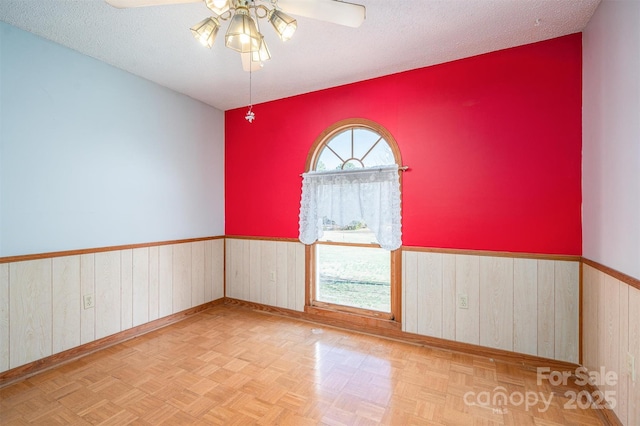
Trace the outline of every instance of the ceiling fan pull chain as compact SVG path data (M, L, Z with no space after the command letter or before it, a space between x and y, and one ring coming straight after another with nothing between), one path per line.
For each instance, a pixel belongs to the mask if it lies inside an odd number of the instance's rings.
M250 123L252 123L255 118L255 114L252 110L252 75L251 66L249 69L249 108L245 116L245 119Z

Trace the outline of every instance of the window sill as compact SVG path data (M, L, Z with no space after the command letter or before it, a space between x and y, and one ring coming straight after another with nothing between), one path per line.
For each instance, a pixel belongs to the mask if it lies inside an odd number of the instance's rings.
M341 327L358 329L363 331L379 329L396 330L401 330L401 323L397 321L384 318L378 318L371 316L360 315L356 313L341 311L325 307L311 306L307 305L304 309L305 313L317 317L318 321Z

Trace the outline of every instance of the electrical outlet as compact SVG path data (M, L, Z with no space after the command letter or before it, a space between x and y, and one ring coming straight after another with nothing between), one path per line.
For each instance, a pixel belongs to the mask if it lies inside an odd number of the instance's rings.
M468 309L469 307L468 296L465 294L458 294L458 308L463 309Z
M85 310L88 309L92 308L95 306L95 302L94 298L92 294L88 294L83 296L83 306Z
M632 382L635 382L635 363L634 356L630 353L628 351L627 356L627 370L631 378Z

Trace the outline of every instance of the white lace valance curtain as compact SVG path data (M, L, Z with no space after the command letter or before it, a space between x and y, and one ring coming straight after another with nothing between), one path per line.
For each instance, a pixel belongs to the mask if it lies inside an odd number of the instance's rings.
M354 221L363 220L375 235L381 247L388 250L398 249L401 245L400 187L397 165L376 168L322 172L311 172L303 174L302 193L299 224L300 241L305 244L312 244L323 236L323 217L331 220L342 227Z

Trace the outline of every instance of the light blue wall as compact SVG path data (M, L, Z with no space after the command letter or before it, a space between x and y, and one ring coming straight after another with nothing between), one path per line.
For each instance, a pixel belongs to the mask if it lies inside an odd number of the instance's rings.
M631 276L640 279L640 34L640 2L636 0L603 0L583 33L583 256Z
M64 47L0 22L0 257L25 254L219 235L224 234L224 112Z

